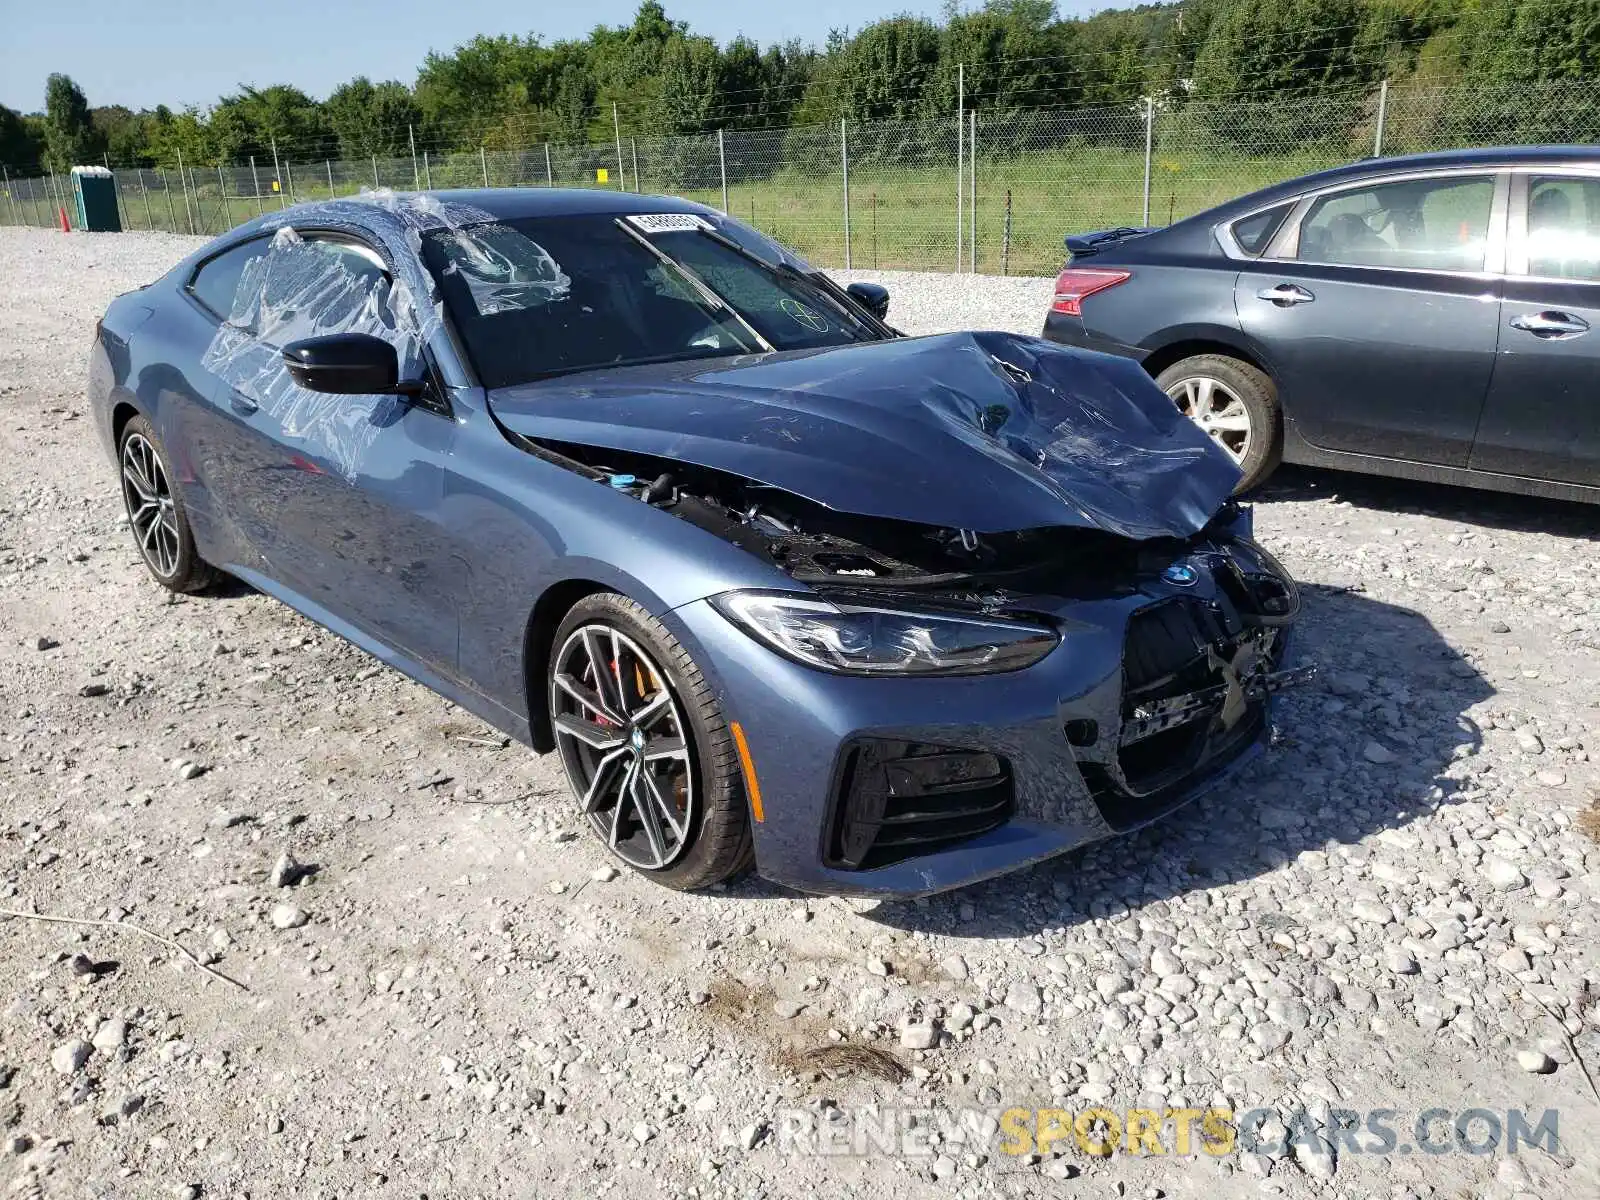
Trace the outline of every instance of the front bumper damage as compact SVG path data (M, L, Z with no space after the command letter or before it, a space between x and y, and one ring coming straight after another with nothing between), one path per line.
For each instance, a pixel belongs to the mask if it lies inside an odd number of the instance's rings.
M1217 787L1269 740L1272 695L1311 678L1313 668L1288 662L1290 628L1298 612L1298 594L1285 572L1247 538L1230 536L1181 551L1130 587L1087 599L1018 598L1017 604L1052 615L1064 632L1062 647L1030 669L1003 675L931 681L841 678L778 662L700 603L676 611L692 638L714 640L728 710L742 722L762 781L765 819L754 827L758 869L765 877L809 892L912 897L969 884L1141 826Z

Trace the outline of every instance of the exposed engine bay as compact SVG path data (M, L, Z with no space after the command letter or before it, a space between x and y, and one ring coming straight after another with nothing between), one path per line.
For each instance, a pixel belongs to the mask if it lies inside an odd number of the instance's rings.
M1011 596L1045 594L1083 598L1127 592L1178 557L1210 553L1241 562L1236 573L1273 580L1283 571L1227 531L1239 512L1230 500L1196 537L1135 540L1097 530L1069 527L981 533L837 511L800 496L717 470L636 453L511 435L525 449L698 526L774 564L795 579L825 593L844 590L907 591L966 607L994 609ZM1293 619L1285 596L1282 612L1271 612L1241 580L1237 602L1271 622Z

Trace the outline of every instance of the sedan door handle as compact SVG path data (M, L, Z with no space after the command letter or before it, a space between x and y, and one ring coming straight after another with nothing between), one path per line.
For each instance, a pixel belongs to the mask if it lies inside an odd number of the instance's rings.
M1548 310L1540 312L1520 314L1512 318L1509 323L1514 328L1531 333L1535 336L1545 340L1564 340L1581 336L1590 329L1588 322L1579 317L1562 311Z
M1308 290L1292 283L1281 283L1273 287L1263 289L1257 292L1257 297L1262 300L1270 301L1281 307L1288 307L1314 301L1316 296Z

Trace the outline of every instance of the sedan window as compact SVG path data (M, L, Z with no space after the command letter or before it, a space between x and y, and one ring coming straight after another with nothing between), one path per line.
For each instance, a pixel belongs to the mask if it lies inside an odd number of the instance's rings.
M1593 178L1533 176L1529 179L1527 221L1528 275L1553 278L1600 281L1600 179Z
M1481 271L1484 266L1494 188L1493 175L1422 178L1372 185L1319 197L1300 224L1296 260L1311 263L1445 271Z

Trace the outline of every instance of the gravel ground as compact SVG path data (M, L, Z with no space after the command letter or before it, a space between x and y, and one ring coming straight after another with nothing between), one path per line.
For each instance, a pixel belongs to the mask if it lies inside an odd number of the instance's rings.
M1319 683L1283 697L1278 744L1225 791L1148 830L965 892L907 905L802 898L756 881L685 897L616 872L578 827L554 762L533 756L283 607L243 588L172 601L141 570L84 405L86 344L108 298L156 275L193 243L184 238L0 232L0 518L0 703L0 909L127 924L117 928L0 917L0 1185L21 1196L1103 1197L1217 1196L1592 1197L1600 1193L1592 1071L1600 1074L1600 844L1600 584L1597 510L1326 474L1284 472L1256 509L1262 539L1307 585L1301 649L1324 668ZM1229 1153L1087 1155L1067 1138L1042 1156L1003 1153L992 1122L1004 1108L1201 1108L1270 1109L1263 1143ZM895 321L910 331L966 325L1037 329L1049 282L893 275ZM1415 1115L1428 1109L1556 1112L1561 1142L1520 1152L1409 1154ZM920 1125L898 1153L806 1155L826 1131L860 1131L871 1112ZM1339 1134L1335 1110L1396 1109L1394 1153ZM177 946L248 989L202 973ZM837 1044L884 1053L818 1057Z

